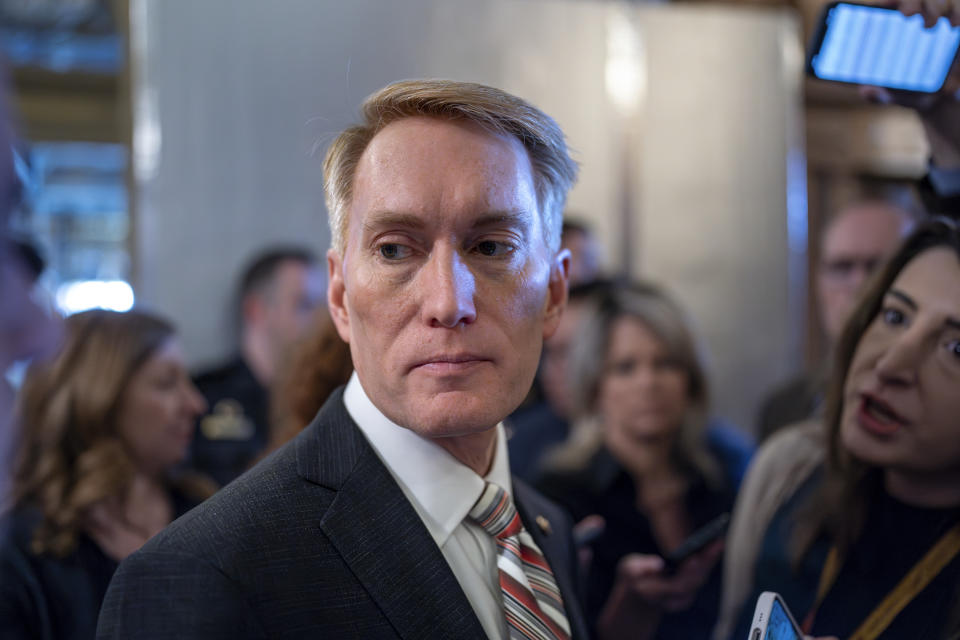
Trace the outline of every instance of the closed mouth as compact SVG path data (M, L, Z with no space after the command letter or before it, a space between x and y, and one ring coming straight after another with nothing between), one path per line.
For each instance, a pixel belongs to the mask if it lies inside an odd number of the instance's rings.
M457 354L432 356L414 364L411 369L426 367L445 368L456 369L483 362L490 362L489 358L467 353L468 354Z

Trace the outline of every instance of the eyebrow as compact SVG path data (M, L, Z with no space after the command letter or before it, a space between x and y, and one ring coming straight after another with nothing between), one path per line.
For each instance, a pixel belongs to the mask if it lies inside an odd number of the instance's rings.
M421 218L412 214L388 211L380 211L370 215L363 225L364 230L368 232L375 231L384 227L403 227L415 229L422 229L426 227L425 221Z
M886 293L896 298L916 312L918 306L915 301L906 294L899 290L891 289ZM943 322L948 327L956 329L960 329L960 320L949 317Z
M421 216L408 213L388 211L379 211L371 214L363 225L364 230L368 232L375 231L385 227L401 227L419 230L426 229L429 225ZM504 226L521 227L530 221L532 215L524 210L506 210L502 211L494 211L483 215L471 223L471 230L486 229L492 227Z
M917 310L918 306L912 298L906 294L898 290L894 289L887 290L887 294L892 296L900 300L904 304L908 306L913 310Z
M522 227L531 220L531 216L529 212L525 210L509 210L505 211L495 211L480 217L471 226L473 230L501 226Z

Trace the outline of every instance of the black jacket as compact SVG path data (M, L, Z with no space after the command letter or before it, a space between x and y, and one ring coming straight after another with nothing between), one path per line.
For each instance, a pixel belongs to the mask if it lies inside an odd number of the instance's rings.
M313 423L297 438L171 526L122 563L109 588L100 617L99 639L330 638L486 638L480 622L437 546L414 509L346 411L340 389L332 395ZM574 576L576 565L568 518L556 507L519 482L513 488L520 515L555 572L575 638L586 638ZM532 524L542 514L554 524L550 536Z
M30 546L32 536L41 519L40 511L30 508L18 508L0 520L0 640L90 640L95 637L97 618L104 595L118 563L107 556L91 538L80 533L75 551L64 557L34 554ZM181 515L198 503L171 489L175 513Z

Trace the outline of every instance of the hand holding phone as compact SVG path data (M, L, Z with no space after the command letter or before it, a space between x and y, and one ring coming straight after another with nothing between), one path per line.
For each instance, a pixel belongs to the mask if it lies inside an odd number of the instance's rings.
M614 591L618 590L637 602L660 611L673 612L683 611L689 607L710 575L722 552L722 542L715 540L704 548L692 554L673 571L668 570L665 560L656 555L638 554L631 554L621 559L618 567Z
M942 88L960 49L960 26L953 25L946 16L933 21L934 13L908 16L896 9L845 2L832 2L824 7L807 58L807 72L820 79L923 93L936 93ZM926 28L924 19L934 25Z
M721 539L725 534L730 524L730 516L729 512L724 512L707 523L692 534L673 551L665 555L664 560L668 569L673 571L688 558L716 540Z
M906 15L921 14L924 18L925 26L931 27L942 17L946 18L955 26L960 26L960 2L956 0L894 0L892 5Z

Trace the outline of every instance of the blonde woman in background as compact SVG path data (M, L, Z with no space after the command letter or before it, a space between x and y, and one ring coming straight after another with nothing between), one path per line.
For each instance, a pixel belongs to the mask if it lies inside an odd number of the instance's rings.
M595 297L590 315L571 352L571 384L575 417L570 441L554 452L537 488L567 507L577 521L596 514L605 520L605 529L592 546L593 561L588 577L588 613L600 638L706 638L717 614L720 574L717 561L723 546L716 542L681 564L675 572L667 570L661 557L676 549L692 532L731 509L737 485L751 447L731 430L709 422L707 381L695 341L681 308L655 285L614 283L607 292Z
M54 360L34 366L27 375L20 397L21 433L12 494L12 509L5 513L0 553L0 627L3 637L58 640L94 638L100 603L117 564L174 519L211 493L212 483L197 477L173 478L172 469L185 458L197 416L204 410L204 402L190 381L174 330L167 321L138 310L123 314L98 309L67 318L65 346Z

